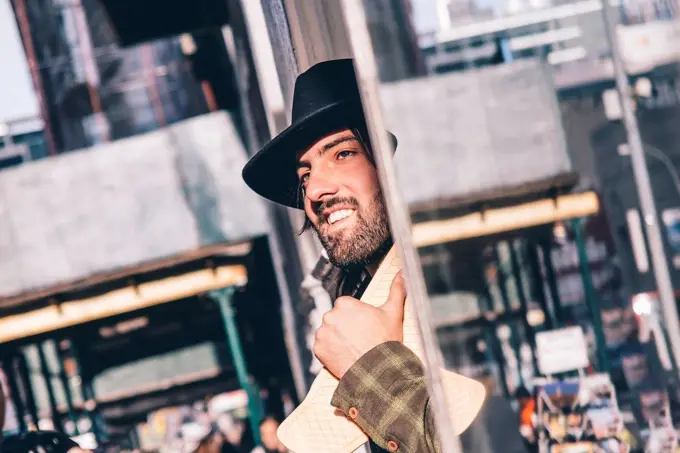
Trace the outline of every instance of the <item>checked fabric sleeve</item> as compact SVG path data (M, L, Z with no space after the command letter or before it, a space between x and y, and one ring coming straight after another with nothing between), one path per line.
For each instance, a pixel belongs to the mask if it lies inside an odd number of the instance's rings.
M332 405L354 420L375 444L388 451L440 453L440 448L428 396L422 363L414 353L400 342L393 341L378 345L362 356L345 374L340 381L331 401Z

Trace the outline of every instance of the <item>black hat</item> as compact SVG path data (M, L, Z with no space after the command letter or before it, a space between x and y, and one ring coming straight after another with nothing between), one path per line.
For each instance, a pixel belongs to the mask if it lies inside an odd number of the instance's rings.
M242 171L243 179L250 188L263 197L280 204L295 208L302 208L297 171L296 156L299 151L303 151L325 136L340 130L354 128L365 130L366 126L352 59L340 59L321 62L311 67L297 77L294 90L292 112L292 124L273 139L251 158ZM396 138L392 137L394 146L396 146Z

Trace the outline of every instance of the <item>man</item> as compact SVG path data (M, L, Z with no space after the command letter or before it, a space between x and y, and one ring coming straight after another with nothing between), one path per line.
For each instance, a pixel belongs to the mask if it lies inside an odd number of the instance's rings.
M417 357L401 343L405 286L400 274L393 281L387 303L383 307L375 308L359 301L371 277L392 245L387 215L372 154L367 144L367 131L352 62L346 59L319 63L297 78L293 102L293 124L264 147L244 167L243 178L252 189L263 197L283 205L305 210L307 228L313 228L327 252L333 268L324 282L335 302L332 310L324 315L323 323L316 333L314 353L325 367L340 380L331 404L353 419L370 437L372 451L433 452L439 449L421 363Z
M242 420L235 418L231 413L224 413L219 416L217 420L218 429L224 439L224 443L222 447L221 453L249 453L252 449L252 448L244 435L246 430L246 425Z
M252 453L286 453L288 450L280 442L277 435L279 424L278 420L272 416L266 416L260 423L260 437L263 445L255 448Z

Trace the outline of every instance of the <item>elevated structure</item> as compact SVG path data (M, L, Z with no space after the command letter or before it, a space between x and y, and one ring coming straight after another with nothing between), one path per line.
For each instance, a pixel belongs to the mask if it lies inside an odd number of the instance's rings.
M145 262L168 257L216 243L239 241L268 234L269 228L263 203L241 182L240 173L247 157L228 113L218 112L145 134L83 150L55 159L48 159L4 171L0 177L0 217L6 232L0 240L0 254L4 257L0 270L0 298L5 299L30 293L65 282L73 282L105 272L139 265Z
M70 346L58 354L63 368L62 354L72 355L81 385L65 384L66 393L33 381L31 397L13 400L26 421L49 417L59 429L67 419L93 413L101 415L109 435L125 435L151 411L173 402L186 404L203 395L242 387L246 381L235 371L243 365L228 347L218 307L208 294L226 287L242 288L236 299L238 328L245 340L239 344L249 373L258 385L292 389L283 337L279 295L268 238L271 232L264 205L244 184L239 174L246 160L246 153L227 112L216 112L145 134L0 171L0 215L6 227L0 243L3 265L0 287L0 315L4 328L0 352L13 379L30 379L23 365L29 350L41 351L53 341L59 346L66 340Z

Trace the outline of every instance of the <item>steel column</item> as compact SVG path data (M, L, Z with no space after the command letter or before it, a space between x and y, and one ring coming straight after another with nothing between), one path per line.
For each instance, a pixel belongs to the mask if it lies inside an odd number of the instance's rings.
M585 299L591 315L595 336L600 372L609 372L609 363L607 355L607 349L599 303L599 298L593 283L592 276L582 232L582 223L580 219L572 219L571 226L575 236L575 242L577 247L580 272L584 290Z
M66 373L64 365L64 361L65 357L59 345L55 344L55 348L58 360L58 374L64 390L69 420L76 425L76 433L80 433L77 426L78 419L75 415L73 403L73 393L71 389L67 374Z
M508 242L509 247L512 271L514 280L517 288L522 314L522 324L528 338L532 353L532 367L535 376L538 372L538 364L535 349L535 333L527 318L528 308L528 304L526 295L524 291L521 265L520 264L515 247L512 241Z
M548 306L544 289L543 278L541 267L536 244L531 241L529 241L526 248L526 256L531 274L532 293L545 315L545 319L544 326L547 330L551 330L558 323L554 315Z
M30 374L25 354L24 352L20 350L17 357L17 368L21 384L24 391L26 400L25 401L27 408L35 426L37 427L39 419L38 410L33 389L31 383Z
M216 301L219 307L227 338L230 352L240 386L246 391L248 396L249 420L255 441L258 446L261 442L259 432L259 426L262 416L262 405L257 390L248 374L246 363L235 318L235 312L232 304L235 291L235 287L230 287L219 290L210 292L211 297Z
M553 309L556 320L556 327L560 327L564 325L565 321L565 318L558 290L556 276L552 260L550 238L542 240L540 245L543 255L546 274L546 278L553 305Z
M505 315L511 320L512 309L509 298L506 283L507 285L507 277L496 246L493 246L493 256L496 268L501 296ZM517 334L514 328L511 328L509 341L514 353L517 366L517 370L519 377L520 385L524 385L524 378L522 374L522 361Z
M616 84L631 157L634 177L636 184L653 266L653 272L659 293L664 322L669 326L667 330L670 346L675 363L680 363L680 321L672 282L660 226L648 169L646 164L645 153L634 106L633 95L620 53L619 44L614 31L615 21L608 1L602 1L602 15L607 39L611 48Z
M52 381L52 377L43 347L43 343L38 343L36 346L38 353L41 373L45 381L50 410L51 417L56 430L64 432L64 426L61 419L54 392L54 387Z
M26 413L26 407L17 381L15 364L16 356L10 356L2 360L5 364L5 370L11 401L15 408L17 420L19 425L19 429L22 433L27 432Z

